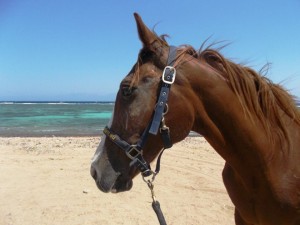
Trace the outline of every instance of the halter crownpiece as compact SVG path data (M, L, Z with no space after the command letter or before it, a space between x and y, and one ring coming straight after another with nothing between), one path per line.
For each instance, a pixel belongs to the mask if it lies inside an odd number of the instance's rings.
M176 70L173 66L176 59L176 52L177 48L173 46L170 46L168 58L167 62L167 66L165 67L162 75L160 92L158 98L152 118L148 125L144 131L141 137L136 144L130 144L122 139L116 134L112 131L106 126L103 132L111 141L124 151L127 157L131 159L130 166L136 166L140 171L143 177L146 177L151 175L155 176L159 172L160 168L160 162L161 156L164 150L173 146L170 136L169 128L165 124L164 115L168 112L168 107L167 103L170 90L171 86L174 82L176 77ZM149 163L147 163L143 156L143 148L147 140L149 134L157 135L159 129L164 146L158 157L155 171L152 171Z

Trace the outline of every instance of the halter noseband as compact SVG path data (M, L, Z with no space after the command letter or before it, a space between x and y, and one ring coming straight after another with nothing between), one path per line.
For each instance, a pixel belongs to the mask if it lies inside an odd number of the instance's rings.
M165 149L173 147L172 141L171 141L169 128L165 125L164 116L167 112L168 108L167 102L171 86L174 83L176 75L176 70L173 66L176 59L176 47L170 46L168 58L167 62L167 66L165 67L162 75L160 92L158 98L152 118L147 127L144 131L141 137L136 144L130 144L121 138L109 128L106 126L103 131L103 132L109 139L126 153L127 157L131 159L130 166L136 166L140 171L143 177L149 176L153 174L155 175L159 172L160 168L160 159L162 154ZM149 133L155 135L158 133L159 129L163 141L164 147L159 156L157 160L156 168L155 172L152 171L149 163L147 163L143 156L143 148L146 142Z

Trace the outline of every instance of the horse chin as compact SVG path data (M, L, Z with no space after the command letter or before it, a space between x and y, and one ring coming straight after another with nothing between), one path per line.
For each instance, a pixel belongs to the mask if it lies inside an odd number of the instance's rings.
M133 184L133 183L132 179L128 178L123 177L125 176L120 175L117 179L112 188L111 191L113 193L123 192L128 191L132 188Z
M112 184L107 182L99 181L101 180L96 181L96 186L97 184L98 189L105 193L110 193L108 192L115 193L116 193L128 191L132 188L133 184L133 183L132 179L127 178L123 177L125 176L119 175L115 181Z

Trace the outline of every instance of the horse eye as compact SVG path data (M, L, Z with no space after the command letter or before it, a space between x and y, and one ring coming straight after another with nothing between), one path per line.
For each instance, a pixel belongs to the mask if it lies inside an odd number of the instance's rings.
M126 97L130 97L135 89L137 89L135 87L125 86L124 86L121 88L122 96Z

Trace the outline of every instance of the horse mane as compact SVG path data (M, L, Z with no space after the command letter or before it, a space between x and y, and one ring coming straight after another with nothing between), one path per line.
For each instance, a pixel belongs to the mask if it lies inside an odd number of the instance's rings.
M216 49L211 47L220 43L214 43L205 48L206 40L203 43L197 52L191 45L183 45L179 48L177 58L174 65L176 67L185 60L186 60L185 55L189 55L198 60L207 64L221 75L227 80L228 84L237 97L245 113L250 120L254 121L254 116L257 117L264 127L270 139L274 140L272 133L276 130L282 143L284 143L283 139L286 138L289 144L289 138L286 125L283 120L282 114L285 114L298 124L300 125L300 113L295 103L295 97L291 95L279 84L275 84L262 73L268 69L268 64L258 72L249 67L234 62L224 57L219 51L228 45L224 45ZM132 87L135 82L139 80L139 68L142 63L144 56L148 53L147 49L143 48L140 53L136 64L133 70L133 78L130 86ZM157 40L163 45L168 46L166 39L167 35L158 36L153 30L153 33L157 36ZM146 58L151 57L146 55Z
M192 46L183 46L179 51L177 63L179 64L184 55L188 54L201 61L207 64L219 73L227 80L228 84L235 94L243 108L245 114L253 121L255 115L265 128L271 140L273 140L272 132L276 130L283 144L283 138L287 138L289 144L289 137L287 131L287 126L284 122L283 115L284 113L298 124L300 125L300 111L297 109L294 96L290 95L281 85L272 83L273 82L261 73L268 69L268 64L258 72L246 66L232 62L224 57L220 52L220 51L224 46L218 49L212 49L211 45L203 50L203 44L198 52Z

